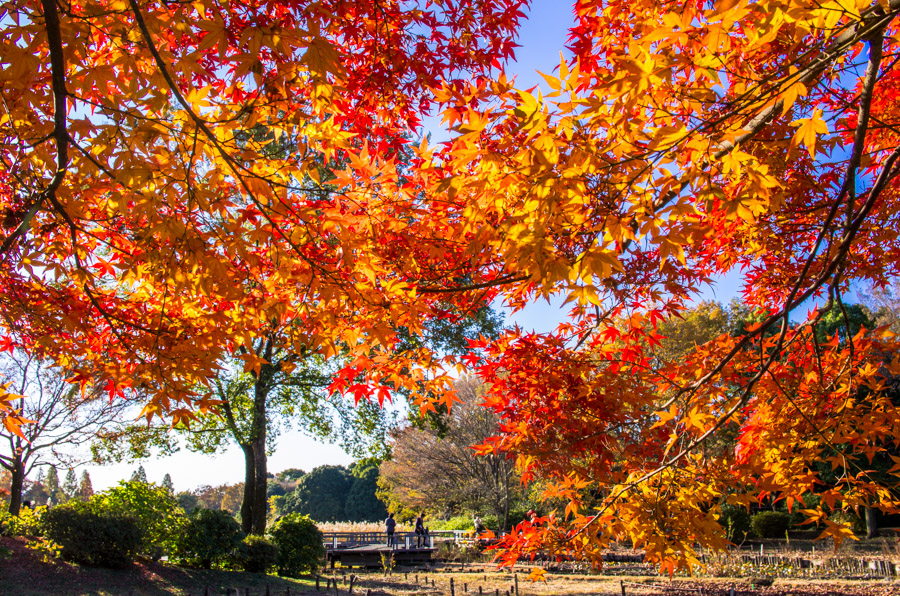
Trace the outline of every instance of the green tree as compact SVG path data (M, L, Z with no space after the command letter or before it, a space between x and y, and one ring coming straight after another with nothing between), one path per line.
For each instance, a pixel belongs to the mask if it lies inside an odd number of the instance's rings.
M385 504L377 497L379 469L380 460L373 458L354 463L350 468L350 472L353 479L351 487L346 500L345 511L347 521L366 521L373 522L382 520L387 516L388 512Z
M185 512L190 513L200 506L199 498L192 491L183 491L176 494L175 497L179 505Z
M845 304L835 300L829 309L823 313L819 322L816 327L816 339L821 343L826 343L836 336L841 345L846 345L849 339L856 335L863 328L870 330L874 329L875 324L864 307L858 304Z
M59 504L64 501L64 496L60 487L58 473L55 466L50 465L47 473L46 482L46 489L48 496L48 503Z
M94 494L94 492L90 476L86 469L82 473L78 489L78 498L82 500L89 500Z
M49 497L49 494L46 487L46 475L43 468L39 468L36 480L30 482L26 482L23 488L23 499L31 502L33 506L46 505Z
M161 486L169 492L169 494L173 495L175 494L174 487L170 474L166 473L163 479Z
M147 483L148 481L145 469L141 464L132 475L130 481L133 482L138 482Z
M62 486L62 492L66 500L72 500L78 496L78 480L73 468L69 468Z
M267 484L267 497L277 496L281 496L286 495L287 491L281 483L276 480L269 480Z
M308 516L317 522L342 521L347 519L345 508L348 494L353 484L353 479L347 469L342 466L325 465L317 467L301 478L296 488L286 496L282 502L282 510L283 514L297 513Z
M290 482L298 480L307 473L301 469L295 468L289 468L277 473L276 478L281 482Z

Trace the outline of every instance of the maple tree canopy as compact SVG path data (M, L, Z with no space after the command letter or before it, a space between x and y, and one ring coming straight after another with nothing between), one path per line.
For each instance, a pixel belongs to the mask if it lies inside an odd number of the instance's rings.
M898 219L897 20L900 2L727 1L723 2L584 0L575 3L577 22L568 41L573 56L544 77L551 93L517 89L505 79L445 91L441 98L455 104L468 97L484 106L443 112L459 135L432 156L434 191L459 204L470 253L504 262L506 299L515 307L540 297L564 296L574 307L568 321L551 334L508 333L497 342L476 344L489 354L476 370L492 386L487 402L503 419L503 431L479 449L513 453L527 478L542 481L548 499L563 499L567 506L524 523L508 541L504 562L549 546L596 561L611 541L629 539L669 572L697 564L694 546L725 548L722 506L782 503L838 542L853 533L832 514L872 507L897 513L900 423L895 343L872 329L819 341L814 330L824 312L844 308L842 297L851 287L887 285L898 272ZM743 299L760 319L739 334L719 337L670 362L661 356L658 322L676 316L721 276L741 271Z
M434 103L434 88L480 79L511 55L521 0L510 0L474 6L465 1L427 2L286 1L184 2L22 0L0 3L0 96L0 171L3 349L18 347L50 355L80 383L101 383L113 398L133 390L150 397L144 415L168 414L176 423L212 403L193 389L216 373L224 352L238 352L250 371L261 365L248 346L273 328L295 354L349 352L348 365L335 387L354 395L387 398L389 390L406 385L415 395L443 392L444 378L426 374L437 362L426 349L388 357L398 326L416 334L426 316L464 316L476 296L419 295L425 290L442 288L467 275L466 256L446 240L443 220L425 220L417 187L402 175L415 159L405 147L421 113ZM14 432L19 419L6 415L6 426ZM0 403L10 413L10 397Z
M479 448L515 454L525 478L542 481L549 499L566 499L566 508L523 523L506 543L505 562L548 546L597 560L610 541L629 539L670 572L696 563L694 545L724 548L721 507L782 499L838 541L851 532L830 514L869 506L896 513L899 417L891 385L896 346L876 329L819 342L814 325L854 284L886 285L898 268L896 23L900 2L578 0L567 59L544 78L552 93L518 89L503 72L526 1L402 1L100 2L17 1L0 3L0 102L3 344L51 355L80 381L105 383L111 397L133 390L149 396L146 416L167 413L176 422L214 404L194 387L214 375L224 352L237 353L252 371L261 363L241 348L274 327L296 353L348 354L333 389L381 401L402 386L417 399L448 399L447 362L425 349L393 352L399 326L416 335L427 318L460 316L500 294L513 309L537 299L563 294L574 310L555 333L531 335L512 329L496 341L474 340L477 355L466 360L491 387L485 399L503 420L502 433ZM720 336L672 362L658 355L658 323L681 312L720 276L739 270L744 275L743 298L760 316L743 334ZM436 148L410 142L410 131L429 108L441 110L455 137ZM824 307L807 313L814 297Z

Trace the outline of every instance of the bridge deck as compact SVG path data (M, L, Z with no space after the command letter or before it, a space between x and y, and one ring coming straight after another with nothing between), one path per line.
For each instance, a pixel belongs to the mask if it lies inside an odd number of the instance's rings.
M426 565L431 563L433 554L436 549L432 548L391 548L385 545L366 545L347 548L327 549L327 558L332 568L339 561L342 567L355 567L380 568L392 557L394 566L407 566Z

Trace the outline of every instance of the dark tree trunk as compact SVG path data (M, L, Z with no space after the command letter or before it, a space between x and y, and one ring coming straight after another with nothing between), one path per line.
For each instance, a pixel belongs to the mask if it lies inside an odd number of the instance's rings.
M10 470L11 474L10 501L8 510L11 515L18 515L20 511L22 502L24 482L25 473L24 472L24 464L20 459L15 459L12 470Z
M878 536L878 527L876 515L877 511L874 507L865 507L865 518L867 533L867 539L871 539Z
M261 535L265 534L267 518L267 461L266 447L267 427L267 399L271 383L279 368L271 363L273 354L273 344L271 336L263 347L263 353L258 355L266 361L255 375L255 381L253 387L253 405L248 436L243 436L237 428L230 406L226 403L223 407L233 434L241 446L245 460L245 476L241 516L242 530L248 534Z
M267 514L267 457L265 447L265 437L254 440L253 444L254 458L256 463L255 468L255 478L252 496L253 504L251 516L252 522L250 533L258 535L264 535L266 530Z
M254 407L252 421L252 435L250 441L255 463L253 485L250 495L252 500L251 525L250 533L258 535L265 535L267 516L267 462L266 445L267 427L266 404L270 382L275 373L275 369L272 364L263 364L261 368L254 387ZM271 362L271 342L268 342L264 357Z
M244 491L241 509L241 521L243 533L250 534L252 530L253 508L256 475L255 470L256 464L254 456L254 451L251 444L247 443L241 443L241 448L244 454L245 464L245 476Z
M254 399L249 441L242 445L246 459L245 475L244 500L242 506L242 528L247 534L265 535L267 517L267 464L266 443L267 429L267 398L270 387L270 383L276 372L276 368L269 362L261 366L254 385ZM272 346L271 340L267 342L265 352L262 356L270 362L272 357Z
M241 514L242 530L248 534L265 535L267 516L267 472L266 431L265 424L257 424L254 413L254 435L249 442L241 444L245 460L245 478ZM263 405L263 419L265 410Z

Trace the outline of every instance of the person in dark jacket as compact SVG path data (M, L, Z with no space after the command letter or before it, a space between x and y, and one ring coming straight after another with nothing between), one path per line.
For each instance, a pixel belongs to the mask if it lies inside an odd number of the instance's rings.
M427 547L427 543L426 530L424 526L424 513L420 513L420 515L416 518L415 523L415 527L414 531L416 535L416 547L420 548L423 546Z
M393 548L395 544L394 539L394 535L396 526L396 522L394 518L394 513L390 513L388 517L385 521L385 525L387 537L387 546Z

